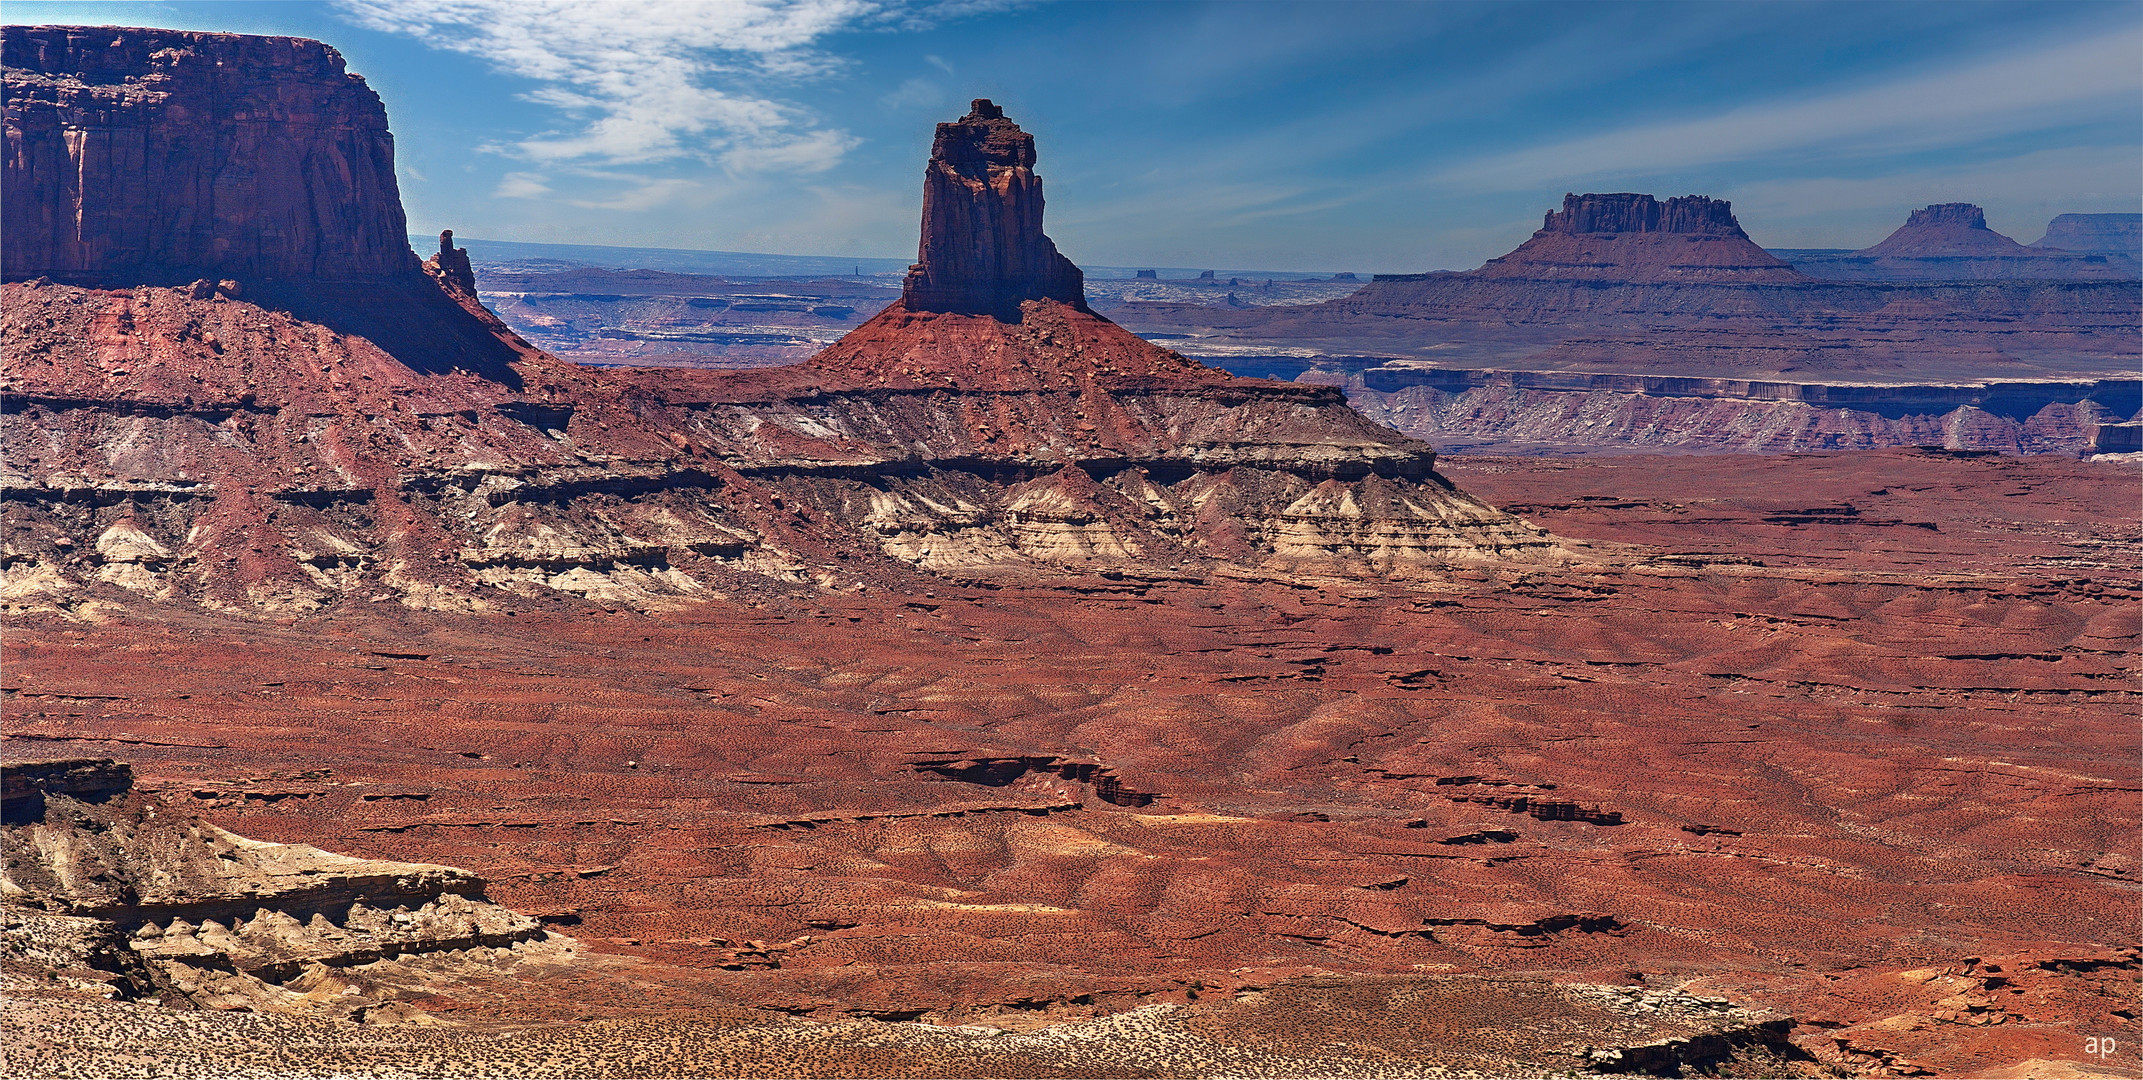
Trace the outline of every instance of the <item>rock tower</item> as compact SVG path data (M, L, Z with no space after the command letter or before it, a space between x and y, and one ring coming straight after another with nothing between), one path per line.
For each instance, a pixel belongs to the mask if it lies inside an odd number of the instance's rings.
M909 311L985 314L1016 321L1022 301L1048 299L1084 309L1083 276L1043 232L1044 203L1041 179L1032 171L1036 158L1034 140L989 99L975 99L970 112L957 121L939 124L926 172L919 258L904 281L903 300Z

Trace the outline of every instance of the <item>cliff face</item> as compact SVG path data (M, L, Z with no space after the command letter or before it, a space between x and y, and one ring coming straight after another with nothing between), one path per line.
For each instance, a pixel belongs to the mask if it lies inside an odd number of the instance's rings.
M1791 268L1753 243L1739 227L1728 202L1694 195L1660 201L1643 193L1567 195L1562 210L1547 213L1542 229L1512 253L1489 262L1470 276L1501 280L1665 282L1783 283L1801 280Z
M302 39L107 27L0 27L0 62L5 66L6 150L0 165L0 228L4 228L4 276L11 281L40 276L76 282L173 283L197 278L350 280L405 274L415 269L393 169L393 144L381 101L330 46Z
M1619 193L1607 194L1566 195L1563 210L1547 212L1541 232L1569 234L1602 233L1671 233L1748 238L1732 215L1730 202L1695 195L1671 198L1663 204L1649 194Z
M926 174L919 260L904 284L904 299L910 310L1017 316L1022 300L1048 299L1083 308L1083 275L1041 231L1044 205L1041 180L1034 173L1035 141L988 99L976 99L969 114L957 121L939 124Z

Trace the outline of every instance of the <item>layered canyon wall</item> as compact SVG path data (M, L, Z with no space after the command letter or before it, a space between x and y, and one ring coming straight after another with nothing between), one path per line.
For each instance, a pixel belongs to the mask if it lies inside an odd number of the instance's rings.
M205 263L99 262L89 276L133 282L101 289L40 278L2 285L11 362L5 378L8 599L20 609L63 609L146 597L294 614L349 600L480 610L507 596L662 607L737 588L855 587L881 571L1019 575L1066 567L1334 566L1350 573L1422 573L1454 561L1561 557L1541 532L1456 491L1434 473L1431 449L1362 418L1331 388L1239 380L1147 343L1084 309L1072 271L1043 234L1032 139L987 102L943 130L926 173L924 228L911 294L808 363L756 372L603 373L563 363L526 345L478 304L450 236L426 268L409 259L392 280L352 283L364 259L330 263L307 238L260 219L229 224L273 267L312 266L320 281L167 287L143 280ZM323 59L312 80L342 94L361 90L324 48L177 34L162 51L274 48ZM79 82L80 53L9 46L31 69L8 68L9 87ZM118 97L113 122L161 132L160 97ZM83 222L144 212L108 188L89 188ZM204 138L200 162L175 149L172 169L228 167ZM388 191L372 191L366 213L401 220ZM32 138L9 127L10 159L28 156ZM111 40L145 43L161 31L110 31ZM23 40L76 40L76 31L40 30Z

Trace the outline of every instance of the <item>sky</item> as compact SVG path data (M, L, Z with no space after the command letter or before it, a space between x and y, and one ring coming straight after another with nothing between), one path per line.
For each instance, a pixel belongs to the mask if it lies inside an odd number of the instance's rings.
M1395 272L1470 268L1521 243L1565 192L1628 191L1730 198L1745 230L1766 247L1863 247L1877 242L1921 204L1979 202L1993 228L2030 243L2055 213L2143 211L2143 2L1916 3L1136 2L981 0L358 0L137 3L8 1L6 22L116 24L306 36L333 44L383 98L397 142L399 180L413 231L505 240L912 259L932 127L988 96L1036 136L1051 237L1079 264Z

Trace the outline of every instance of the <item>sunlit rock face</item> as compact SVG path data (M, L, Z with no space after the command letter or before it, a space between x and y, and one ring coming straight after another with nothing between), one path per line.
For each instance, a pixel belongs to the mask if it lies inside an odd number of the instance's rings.
M5 66L6 152L0 163L5 276L13 281L42 275L84 283L177 283L199 278L348 280L402 275L416 270L393 168L393 143L382 102L360 77L346 72L341 54L320 42L294 38L109 27L9 26L0 31L0 59Z
M1022 300L1049 299L1084 308L1083 276L1043 232L1043 184L1033 170L1036 158L1034 140L988 99L976 99L969 114L956 121L939 124L926 174L919 260L904 284L904 301L911 310L987 314L1016 318Z

